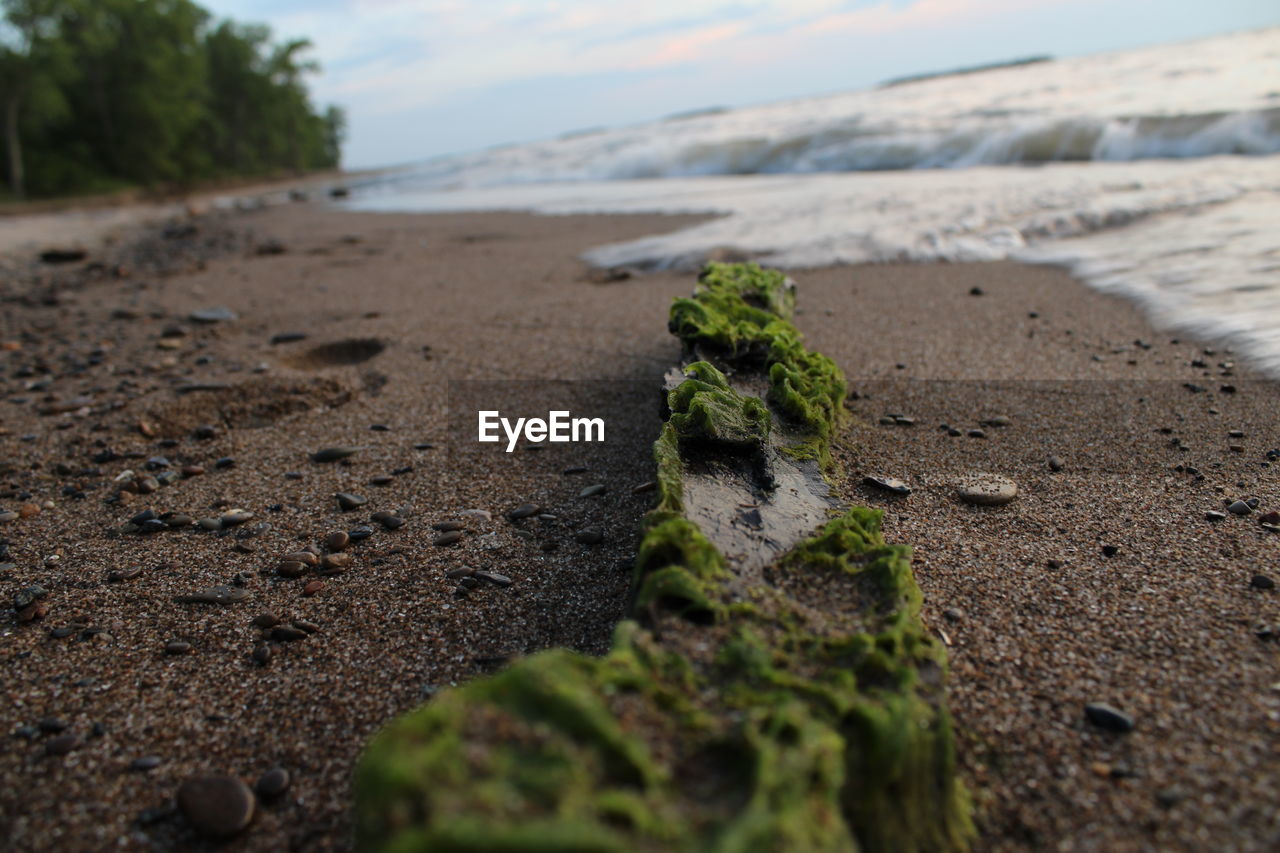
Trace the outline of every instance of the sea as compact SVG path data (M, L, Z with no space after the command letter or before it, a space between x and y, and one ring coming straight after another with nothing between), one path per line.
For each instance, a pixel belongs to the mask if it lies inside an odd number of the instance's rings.
M1106 54L1022 63L749 107L717 109L426 161L358 186L344 206L359 210L398 211L523 210L546 214L663 212L718 214L691 228L591 249L584 258L595 265L655 268L690 266L713 250L734 249L774 266L793 269L838 263L1012 261L1063 266L1089 285L1137 301L1157 325L1226 342L1273 376L1280 376L1280 27Z

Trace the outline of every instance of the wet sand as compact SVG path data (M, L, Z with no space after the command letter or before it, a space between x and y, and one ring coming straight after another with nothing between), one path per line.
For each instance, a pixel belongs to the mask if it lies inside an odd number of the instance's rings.
M689 224L691 217L535 217L516 214L370 215L295 204L200 225L214 245L158 276L144 262L64 288L5 281L0 322L4 510L53 501L37 515L1 524L0 590L8 599L33 584L46 589L42 619L0 622L8 748L0 758L0 815L15 850L191 847L201 843L170 804L178 784L194 772L232 773L250 782L275 765L289 769L293 784L224 850L347 849L350 769L361 744L379 724L442 687L498 667L510 656L556 644L599 652L625 607L637 522L649 499L631 488L648 479L660 376L679 354L665 327L670 299L691 290L692 274L650 274L599 285L575 257L587 248ZM1256 624L1280 624L1277 592L1250 587L1252 574L1275 575L1280 538L1247 516L1205 521L1228 498L1258 496L1262 512L1280 507L1275 468L1260 464L1277 444L1277 388L1236 367L1228 378L1197 345L1151 329L1133 308L1089 291L1059 271L1004 265L842 268L800 272L800 325L812 347L838 359L859 394L840 452L849 498L887 507L887 537L914 545L928 620L952 646L951 692L966 776L980 803L981 849L1267 848L1277 840L1277 643L1257 637ZM448 403L492 394L528 405L560 392L618 425L606 446L567 445L538 452L478 453ZM274 571L281 555L366 523L375 533L352 547L353 565L314 594ZM255 518L230 531L120 532L146 507L204 517L243 507ZM966 508L950 495L951 478L976 467L1014 478L1023 495L1003 509ZM206 472L117 504L112 479L158 455ZM251 659L264 634L252 621L265 612L319 626L308 638L276 643L266 667ZM1110 735L1083 722L1084 702L1107 701L1137 719L1132 734ZM177 604L174 597L237 580L252 597L229 606ZM859 484L873 471L908 479L916 492L893 502ZM491 520L469 516L460 542L435 547L436 525L468 510L488 510ZM488 569L512 580L459 592L461 569ZM947 436L940 422L968 430L996 414L1010 418L980 439ZM364 448L343 462L317 465L308 455L330 445ZM229 306L238 319L201 326L186 317L210 306ZM503 513L529 501L555 517L510 523ZM407 522L395 531L369 522L373 511L394 511ZM335 492L367 496L369 504L342 513ZM879 426L885 413L912 415L915 426ZM109 584L109 572L137 566L138 577ZM48 755L50 742L69 733L67 754ZM195 427L213 422L218 435L197 440ZM595 546L577 541L586 529L604 534ZM172 640L190 643L189 653L165 654ZM280 333L306 333L306 339L270 344ZM553 379L604 380L581 385L547 385ZM136 759L155 756L153 769L130 769Z

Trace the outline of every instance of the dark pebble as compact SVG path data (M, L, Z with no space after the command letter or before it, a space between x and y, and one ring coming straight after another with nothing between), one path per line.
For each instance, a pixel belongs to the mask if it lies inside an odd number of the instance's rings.
M867 475L862 482L878 489L897 495L903 496L911 494L912 488L902 480L892 477Z
M512 580L507 576L497 573L485 571L477 571L473 573L472 577L489 582L500 587L507 587L512 584Z
M1134 728L1135 723L1132 717L1105 703L1091 703L1085 706L1085 716L1094 725L1105 730L1120 733L1127 733Z
M289 787L291 780L289 772L284 767L275 767L262 774L254 785L257 795L265 799L271 799L281 796Z
M130 769L134 771L149 771L156 768L162 763L162 759L158 756L152 755L134 759L130 764Z
M219 457L214 463L215 469L226 469L235 466L235 461L233 457Z
M632 488L632 494L641 494L653 491L657 489L658 485L657 481L647 481L637 485Z
M604 535L602 531L597 528L586 528L577 532L574 538L578 543L589 546L601 543L604 539Z
M291 560L285 560L280 563L277 568L277 572L282 576L288 578L297 578L304 574L307 568L305 564L299 561Z
M584 473L589 469L585 466L573 466L564 469L561 474L568 475L572 475Z
M292 626L285 626L281 625L272 629L271 634L271 638L277 641L284 642L295 641L303 639L310 635L307 632Z
M270 344L274 346L303 340L307 338L307 334L300 332L286 332L273 335L270 339Z
M986 437L985 431L981 429L972 429L967 432L968 437L981 439Z
M394 482L395 477L391 475L378 475L373 477L369 481L370 485L377 486L384 486L389 485Z
M443 532L465 530L465 523L458 520L449 520L447 521L439 522L432 525L432 529Z
M1063 460L1057 456L1050 456L1048 460L1048 465L1051 471L1058 472L1062 470L1064 466Z
M519 506L508 513L509 520L518 520L530 517L540 512L542 508L533 504L527 503Z
M175 640L167 643L164 648L164 652L169 655L183 655L192 652L192 645L188 642Z
M332 447L325 448L312 454L311 458L313 462L320 463L329 463L338 461L350 457L358 452L363 448L355 447Z
M322 558L317 569L317 573L324 576L329 576L339 574L351 566L351 558L349 554L341 553L327 555Z
M443 533L432 540L432 544L436 546L446 546L455 544L462 539L464 533L460 530L452 530Z
M264 666L268 664L272 655L272 650L270 645L264 643L257 646L252 653L251 657L254 662L260 666Z
M1251 579L1250 584L1253 588L1265 590L1270 590L1276 588L1276 583L1271 577L1260 574L1255 574Z
M79 739L74 733L66 733L53 738L45 742L45 754L51 756L62 756L67 754L76 748L79 744Z
M346 511L351 511L368 503L368 499L362 496L349 493L338 493L334 496L341 510Z
M325 538L324 543L326 549L332 552L339 552L345 550L350 543L351 539L348 533L339 531L328 534Z
M37 726L42 733L49 734L54 734L62 732L69 726L64 720L54 717L45 717L38 721Z
M473 574L473 570L468 568L457 568L447 572L445 576L448 579L458 579L471 576Z
M269 612L265 612L254 618L253 623L258 628L269 629L278 625L282 621L275 615Z
M1101 550L1104 555L1108 557L1114 556L1119 552L1119 547L1115 545L1103 545Z
M229 775L192 776L183 782L177 793L177 802L179 809L187 820L199 834L212 838L229 838L243 831L252 820L256 804L252 793L240 779Z
M603 484L593 484L581 490L578 496L580 498L587 498L601 495L607 491L607 487Z
M348 535L351 541L361 541L371 537L374 533L373 528L367 525L359 525L349 530Z

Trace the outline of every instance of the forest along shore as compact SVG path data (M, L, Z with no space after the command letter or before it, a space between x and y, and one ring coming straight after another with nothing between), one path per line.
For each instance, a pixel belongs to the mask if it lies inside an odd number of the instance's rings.
M252 823L228 848L350 847L350 770L366 738L393 715L510 657L555 644L599 652L624 609L663 372L679 356L665 327L670 300L692 288L686 273L623 277L605 284L575 259L590 247L670 230L698 221L690 216L365 215L297 205L208 216L58 268L12 257L0 297L1 592L15 606L3 624L6 723L15 747L0 757L0 813L16 850L99 848L132 837L135 842L188 847L198 840L173 803L183 779L214 772L263 781ZM849 500L884 508L886 539L914 546L927 623L948 644L965 782L976 795L982 849L1024 849L1074 838L1078 848L1217 844L1261 850L1275 841L1279 535L1259 523L1276 508L1277 387L1209 347L1147 326L1136 310L1052 270L1007 264L823 268L799 272L798 322L810 348L836 358L857 394L838 450ZM447 425L449 382L470 379L637 379L608 400L629 427L606 454L584 445L498 455L500 465L457 452ZM1020 493L1011 504L979 509L955 498L955 480L975 469L1012 479ZM310 547L327 554L358 530L334 573L316 574L308 559L281 560ZM1085 705L1104 702L1133 723L1132 731L1114 733L1086 720ZM896 496L862 483L868 475L903 479L912 492ZM554 518L517 526L505 514L524 503ZM283 562L305 564L300 577L281 576Z

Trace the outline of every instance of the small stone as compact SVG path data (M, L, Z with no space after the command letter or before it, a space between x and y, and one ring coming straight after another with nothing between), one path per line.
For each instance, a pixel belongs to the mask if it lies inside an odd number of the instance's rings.
M1259 518L1259 523L1263 525L1280 525L1280 511L1273 511L1275 510L1262 514Z
M1270 576L1259 574L1255 574L1251 579L1250 586L1257 589L1270 590L1276 588L1276 582Z
M388 530L395 530L404 525L405 520L389 512L381 511L373 514L372 520L378 523Z
M162 763L162 759L158 756L152 755L134 759L130 764L130 769L134 771L143 772L149 771L156 768Z
M1090 703L1085 706L1085 716L1094 725L1105 730L1120 733L1127 733L1134 728L1135 723L1132 717L1105 703Z
M967 433L968 437L982 439L986 437L985 431L981 429L970 429Z
M165 644L164 651L166 654L175 656L189 654L192 650L192 645L187 641L174 640Z
M331 576L341 573L351 566L352 559L349 554L341 553L335 553L327 555L321 559L317 569L317 573L324 576Z
M584 473L588 471L587 466L573 466L563 469L562 474L565 475L574 475Z
M306 597L311 597L317 594L324 589L324 583L318 580L312 580L306 584L301 594Z
M351 541L361 541L371 537L374 533L373 528L367 525L359 525L347 531Z
M1228 505L1227 510L1233 514L1242 516L1250 514L1253 510L1246 501L1236 500Z
M541 511L540 507L531 503L527 503L519 506L508 513L508 518L513 521L523 519L535 515Z
M345 459L357 453L364 448L358 447L341 446L325 448L314 453L311 456L313 462L320 463L330 463Z
M1018 487L1013 481L1001 476L992 474L973 475L957 484L956 495L964 502L981 506L999 506L1007 504L1018 496Z
M863 482L868 485L895 495L905 496L911 494L912 490L910 486L904 481L897 478L877 475L868 475L864 477Z
M465 529L465 523L458 520L449 520L433 524L432 528L438 531L445 532L463 530Z
M1225 513L1211 510L1212 511L1206 511L1205 516L1206 520L1215 522L1225 520L1227 517Z
M45 753L49 756L64 756L76 748L79 744L79 739L74 733L66 733L53 738L45 742Z
M584 528L576 533L574 537L577 542L581 544L590 546L600 544L604 539L604 534L599 528Z
M464 533L460 530L452 530L443 533L432 540L433 546L447 546L455 544L462 539Z
M273 346L300 341L306 339L308 335L302 332L285 332L275 334L270 338L269 343Z
M458 579L471 576L473 574L473 570L468 568L458 568L447 571L445 577L448 579Z
M350 543L351 538L347 532L337 531L329 534L325 537L324 544L327 551L334 552L340 552L346 549Z
M218 306L199 310L193 312L189 315L189 319L194 322L206 324L212 324L222 322L230 322L237 319L237 315L230 309L224 306Z
M948 608L943 613L945 618L952 622L960 622L964 617L964 611L958 608Z
M654 491L658 488L658 482L650 480L640 483L632 488L632 494L642 494Z
M369 479L369 484L375 486L387 486L394 482L395 477L391 475L377 475Z
M492 520L492 515L489 511L480 509L466 509L458 513L461 517L474 519L486 522Z
M20 517L18 513L14 511L0 511L0 523L10 522L16 520Z
M250 597L251 593L243 588L226 585L219 585L198 592L179 596L175 600L179 603L191 603L229 605L243 601Z
M233 837L247 828L253 817L256 803L253 794L241 779L228 775L192 776L182 783L176 796L179 809L187 820L198 833L207 837L220 839Z
M278 625L281 621L276 615L269 612L264 612L254 618L253 623L255 626L263 629L269 629Z
M603 484L593 484L582 489L577 497L582 498L587 498L601 495L607 491L607 487Z
M204 518L197 521L197 526L205 530L212 531L222 530L222 522L220 518L214 517L210 517L208 518Z
M238 525L243 524L254 518L254 513L246 510L237 508L227 511L220 516L221 526L225 528Z
M981 422L984 426L997 427L1004 427L1010 425L1012 421L1008 416L1002 415L998 415L986 419Z
M1119 546L1108 544L1102 546L1102 552L1104 556L1111 557L1115 556L1119 551Z
M272 649L269 644L263 643L255 647L251 655L252 660L257 664L261 666L265 666L269 663L272 656Z
M969 291L970 296L980 296L984 295L985 291L981 287L977 286L973 286Z
M282 577L291 578L297 578L303 575L307 568L306 564L295 560L284 560L277 567L277 571Z
M368 499L362 496L349 493L337 493L334 497L342 511L351 511L368 503Z
M292 620L292 626L309 634L317 633L320 629L317 624L301 619Z
M281 625L272 629L271 634L271 639L281 642L289 642L301 640L309 636L307 632L293 626L287 626Z
M60 718L54 717L44 717L38 721L37 726L42 733L49 734L54 734L62 732L67 729L68 725L65 721Z
M1064 466L1064 463L1061 457L1055 456L1050 456L1048 459L1048 465L1051 471L1058 472L1062 470Z
M472 576L478 579L487 581L499 587L508 587L513 583L510 578L502 574L486 571L475 571Z
M271 799L281 796L288 788L291 782L289 771L282 767L275 767L262 774L254 785L257 795L265 799Z
M319 562L319 556L309 551L300 551L287 554L281 560L290 561L297 561L314 568Z
M29 606L33 603L49 595L44 588L38 585L33 585L20 589L14 596L13 602L15 610L21 610Z

